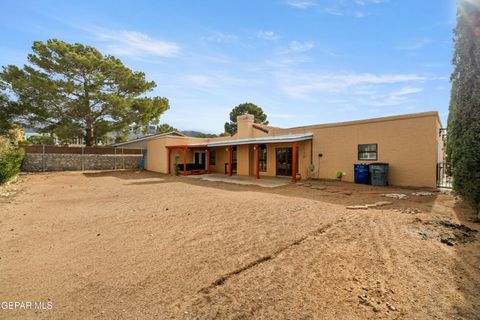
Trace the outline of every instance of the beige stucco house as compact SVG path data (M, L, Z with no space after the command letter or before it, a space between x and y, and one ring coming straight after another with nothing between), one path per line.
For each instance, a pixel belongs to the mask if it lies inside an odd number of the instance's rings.
M346 173L343 180L354 181L354 164L359 163L385 162L389 164L388 184L402 186L435 187L437 182L437 164L443 159L443 141L440 134L441 123L437 112L418 113L363 120L289 128L279 128L256 124L252 115L239 115L237 133L232 136L217 138L197 138L167 135L155 137L147 140L147 149L146 170L172 174L177 166L179 174L200 173L220 173L228 175L242 175L260 178L268 176L290 176L292 180L313 178L334 179L337 171Z

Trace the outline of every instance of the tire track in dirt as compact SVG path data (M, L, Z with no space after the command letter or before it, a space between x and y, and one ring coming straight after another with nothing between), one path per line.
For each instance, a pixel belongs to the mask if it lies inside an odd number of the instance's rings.
M284 252L296 246L301 245L305 241L310 238L322 235L331 229L339 224L347 222L348 220L352 220L356 215L356 213L353 213L338 219L332 223L327 224L311 231L297 239L275 251L271 254L263 256L245 265L218 278L209 285L198 290L198 293L207 294L213 289L219 286L224 285L226 281L233 277L238 275L261 264L274 259Z

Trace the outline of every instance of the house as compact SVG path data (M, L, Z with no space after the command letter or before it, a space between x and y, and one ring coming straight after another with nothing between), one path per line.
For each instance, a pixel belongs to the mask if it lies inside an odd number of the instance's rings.
M148 140L167 136L174 136L185 137L185 135L177 131L173 131L169 132L156 134L153 134L137 138L123 142L115 143L108 145L112 147L127 148L138 148L147 149L147 144Z
M146 170L164 173L173 173L176 165L180 174L189 174L189 167L201 168L208 173L234 174L259 178L277 176L288 176L295 182L299 176L302 179L316 178L325 179L334 179L337 171L345 172L344 181L354 181L354 164L358 163L389 162L389 181L390 185L425 187L435 187L437 180L437 164L443 160L443 141L441 133L441 123L437 112L418 113L362 120L288 128L278 128L254 123L254 117L248 114L239 116L237 132L233 136L216 138L197 138L175 135L165 135L149 138L147 142Z

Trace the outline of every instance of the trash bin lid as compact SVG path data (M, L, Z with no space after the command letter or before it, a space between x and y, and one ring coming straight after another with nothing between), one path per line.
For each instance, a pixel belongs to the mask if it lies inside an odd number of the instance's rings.
M379 165L388 166L389 164L390 163L376 162L374 163L370 163L370 167L372 165Z

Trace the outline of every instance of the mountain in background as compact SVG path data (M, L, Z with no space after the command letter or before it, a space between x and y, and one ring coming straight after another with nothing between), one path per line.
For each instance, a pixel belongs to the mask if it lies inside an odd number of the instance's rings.
M187 136L193 137L210 138L217 137L220 135L214 134L208 134L197 131L191 130L186 130L182 131L179 131L183 134Z

